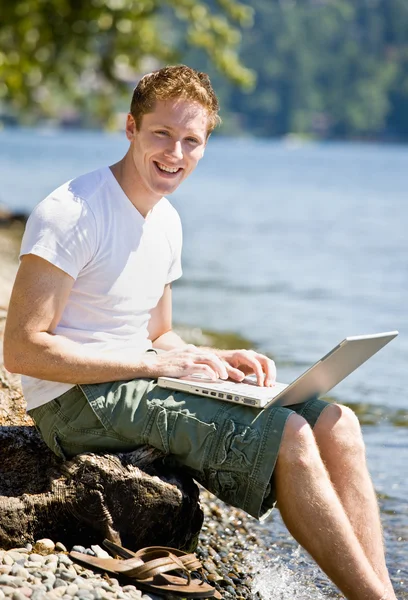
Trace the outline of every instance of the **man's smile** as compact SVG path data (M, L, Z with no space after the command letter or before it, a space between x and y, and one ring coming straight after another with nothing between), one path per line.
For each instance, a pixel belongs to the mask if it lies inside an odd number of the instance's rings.
M169 167L165 165L162 163L155 161L153 161L158 170L163 174L168 174L173 175L178 173L182 171L182 167Z

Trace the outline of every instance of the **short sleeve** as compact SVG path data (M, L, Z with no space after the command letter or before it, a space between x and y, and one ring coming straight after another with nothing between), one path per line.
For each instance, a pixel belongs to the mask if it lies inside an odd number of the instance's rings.
M62 270L75 279L83 268L87 265L94 255L96 250L96 229L94 216L86 202L79 198L71 196L64 198L50 196L37 205L28 219L21 246L20 259L23 255L32 254L41 257Z
M172 258L166 282L168 284L181 277L182 273L181 255L182 253L182 225L178 214L173 208L173 217L171 220L171 229L170 236L172 252Z

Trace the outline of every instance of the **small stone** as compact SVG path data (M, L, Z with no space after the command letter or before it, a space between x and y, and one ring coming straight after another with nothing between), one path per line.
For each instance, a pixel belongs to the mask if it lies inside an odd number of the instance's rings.
M94 598L94 591L92 590L79 589L77 593L77 596L79 600L93 600Z
M33 545L30 543L28 543L25 545L25 549L29 552L31 552L33 548Z
M111 556L103 549L98 545L91 545L91 549L97 557L102 558L111 558Z
M59 575L62 580L69 582L73 582L77 577L77 576L76 572L73 573L67 570L65 570L61 572L60 571Z
M45 562L43 556L37 553L33 553L28 556L28 560L31 562L39 563L42 564Z
M31 597L31 600L44 600L46 597L46 592L42 590L38 589L39 590L34 590L34 591Z
M223 582L226 582L222 584L224 585L227 584L233 586L233 582L229 576L225 574L224 574L222 578Z
M10 575L6 575L2 574L4 575L0 575L0 586L10 586L17 589L18 585L16 582L16 578Z
M28 557L29 556L26 552L25 554L19 552L15 550L11 550L9 551L8 551L3 559L3 563L6 556L7 556L13 559L13 561L19 563L19 564L23 564Z
M85 549L84 547L79 545L76 545L72 547L72 551L80 552L81 553L85 553Z
M33 551L41 555L46 555L50 554L54 551L55 547L55 545L53 541L47 538L43 538L35 542L35 543L33 547Z
M70 595L71 596L75 596L77 593L79 588L77 587L79 586L74 583L70 583L67 587L66 590L66 594Z
M0 574L6 574L6 575L10 573L12 569L12 566L10 565L0 565Z
M54 594L59 598L62 598L63 594L64 596L66 592L66 585L62 586L60 586L58 587L53 589L52 592Z
M14 563L15 562L13 558L7 552L3 557L3 564L8 566L12 566Z
M122 588L123 592L131 592L136 591L136 587L135 586L130 584L131 585L127 585L123 587Z
M46 569L48 570L42 572L42 579L44 584L46 581L50 581L53 583L55 582L56 576L54 572L50 570Z
M77 577L74 581L74 583L78 585L79 591L82 590L92 591L93 589L93 585L89 582L80 577Z
M18 589L14 593L12 597L13 600L26 600L26 599L31 597L33 591L31 588L27 587L22 587Z
M213 562L208 560L203 562L203 566L205 570L209 573L216 573L217 571L216 566L212 563Z
M4 600L5 596L2 590L0 588L0 600Z
M72 559L68 556L64 554L60 554L59 556L58 554L58 561L59 565L71 566L73 563Z
M67 552L67 549L63 543L59 542L58 541L55 545L55 550L59 552Z
M52 554L48 556L47 556L44 561L44 564L48 565L52 563L58 563L60 558L60 556L58 555Z
M26 580L30 575L29 571L22 566L17 563L15 563L11 568L11 575L25 578Z
M99 583L98 581L98 586L102 589L108 591L112 591L111 587L108 583L108 582L103 580Z
M15 592L16 588L10 586L4 585L1 588L1 589L5 596L10 596Z

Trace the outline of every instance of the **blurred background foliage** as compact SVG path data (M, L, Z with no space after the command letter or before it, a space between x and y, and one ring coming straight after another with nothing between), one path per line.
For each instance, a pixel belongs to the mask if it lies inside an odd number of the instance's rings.
M236 49L241 39L239 29L252 23L252 9L234 0L219 0L213 3L193 0L65 0L0 0L0 99L28 120L44 115L56 116L61 105L71 104L85 111L96 120L106 121L117 106L118 99L125 91L129 102L129 85L134 85L140 71L181 60L178 42L201 49L218 69L238 85L251 86L254 81L254 74L239 62Z
M115 115L127 110L131 89L142 73L164 64L183 62L210 73L223 108L224 133L270 136L295 135L329 138L408 139L408 0L253 0L243 3L236 0L59 0L0 0L0 99L2 111L24 123L34 123L41 119L80 115L80 123L89 126L109 126L116 123Z

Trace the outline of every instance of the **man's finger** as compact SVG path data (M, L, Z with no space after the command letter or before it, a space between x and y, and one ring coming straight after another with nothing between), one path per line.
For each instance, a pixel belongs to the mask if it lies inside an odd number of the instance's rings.
M212 353L203 353L201 354L197 354L194 358L195 364L203 363L209 365L218 375L222 379L228 379L228 373L224 362L216 355Z
M245 373L242 371L231 366L227 363L225 364L228 375L229 378L235 381L240 382L245 378Z
M274 384L276 380L276 366L273 360L261 354L258 354L257 357L262 366L263 370L265 374L265 379L264 386L270 386Z
M240 357L240 361L242 365L246 365L252 370L256 377L258 386L263 386L265 377L263 369L261 364L257 357L256 353L252 351L244 351Z
M195 376L199 376L199 377L204 379L208 379L212 381L215 381L219 379L219 374L210 366L206 364L201 364L197 363L188 368L181 378L191 378Z

